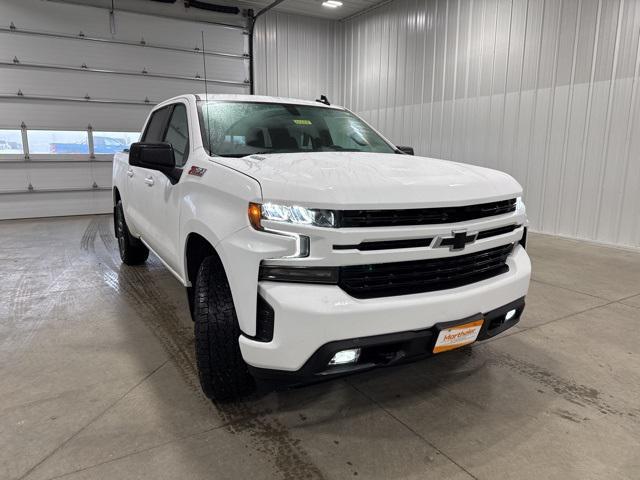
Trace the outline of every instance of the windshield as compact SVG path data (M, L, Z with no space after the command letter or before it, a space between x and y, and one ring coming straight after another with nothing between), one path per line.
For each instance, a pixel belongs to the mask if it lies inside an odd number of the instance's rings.
M203 141L205 147L210 143L209 152L213 155L232 157L241 157L253 154L344 151L361 152L394 153L393 148L361 120L347 111L330 108L287 104L213 101L199 103L199 110Z

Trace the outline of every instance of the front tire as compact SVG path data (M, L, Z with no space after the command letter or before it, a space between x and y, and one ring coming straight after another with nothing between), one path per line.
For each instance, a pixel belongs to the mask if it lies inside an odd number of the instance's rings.
M213 256L205 259L199 268L194 290L193 313L197 364L201 386L205 394L212 400L226 401L240 398L254 391L255 384L242 357L239 344L240 330L228 281L220 260Z
M115 217L115 227L121 261L127 265L138 265L144 263L147 259L149 255L149 250L140 240L132 236L129 230L125 220L122 202L119 200L116 205L114 213Z

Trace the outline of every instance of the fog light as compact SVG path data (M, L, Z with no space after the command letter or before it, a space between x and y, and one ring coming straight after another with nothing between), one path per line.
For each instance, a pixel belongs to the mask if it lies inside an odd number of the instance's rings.
M516 309L511 309L513 310L508 311L505 316L505 321L507 321L511 319L515 316L516 312Z
M338 351L329 362L328 365L339 365L352 363L356 363L360 355L361 350L360 348Z

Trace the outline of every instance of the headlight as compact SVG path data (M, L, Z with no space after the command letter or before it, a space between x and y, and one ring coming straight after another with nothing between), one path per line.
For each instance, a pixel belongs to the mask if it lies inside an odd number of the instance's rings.
M261 221L263 220L300 225L307 225L332 228L336 225L334 212L330 210L318 209L313 209L295 205L291 206L268 203L262 204L250 203L248 212L251 225L258 230L262 229Z
M516 213L524 215L526 215L526 208L524 203L522 199L522 197L517 197L516 200Z

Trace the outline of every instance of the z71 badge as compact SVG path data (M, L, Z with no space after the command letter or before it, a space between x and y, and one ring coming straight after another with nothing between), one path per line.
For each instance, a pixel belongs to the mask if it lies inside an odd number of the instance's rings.
M207 170L208 169L200 167L194 166L192 166L188 172L189 175L193 175L198 177L202 177Z

